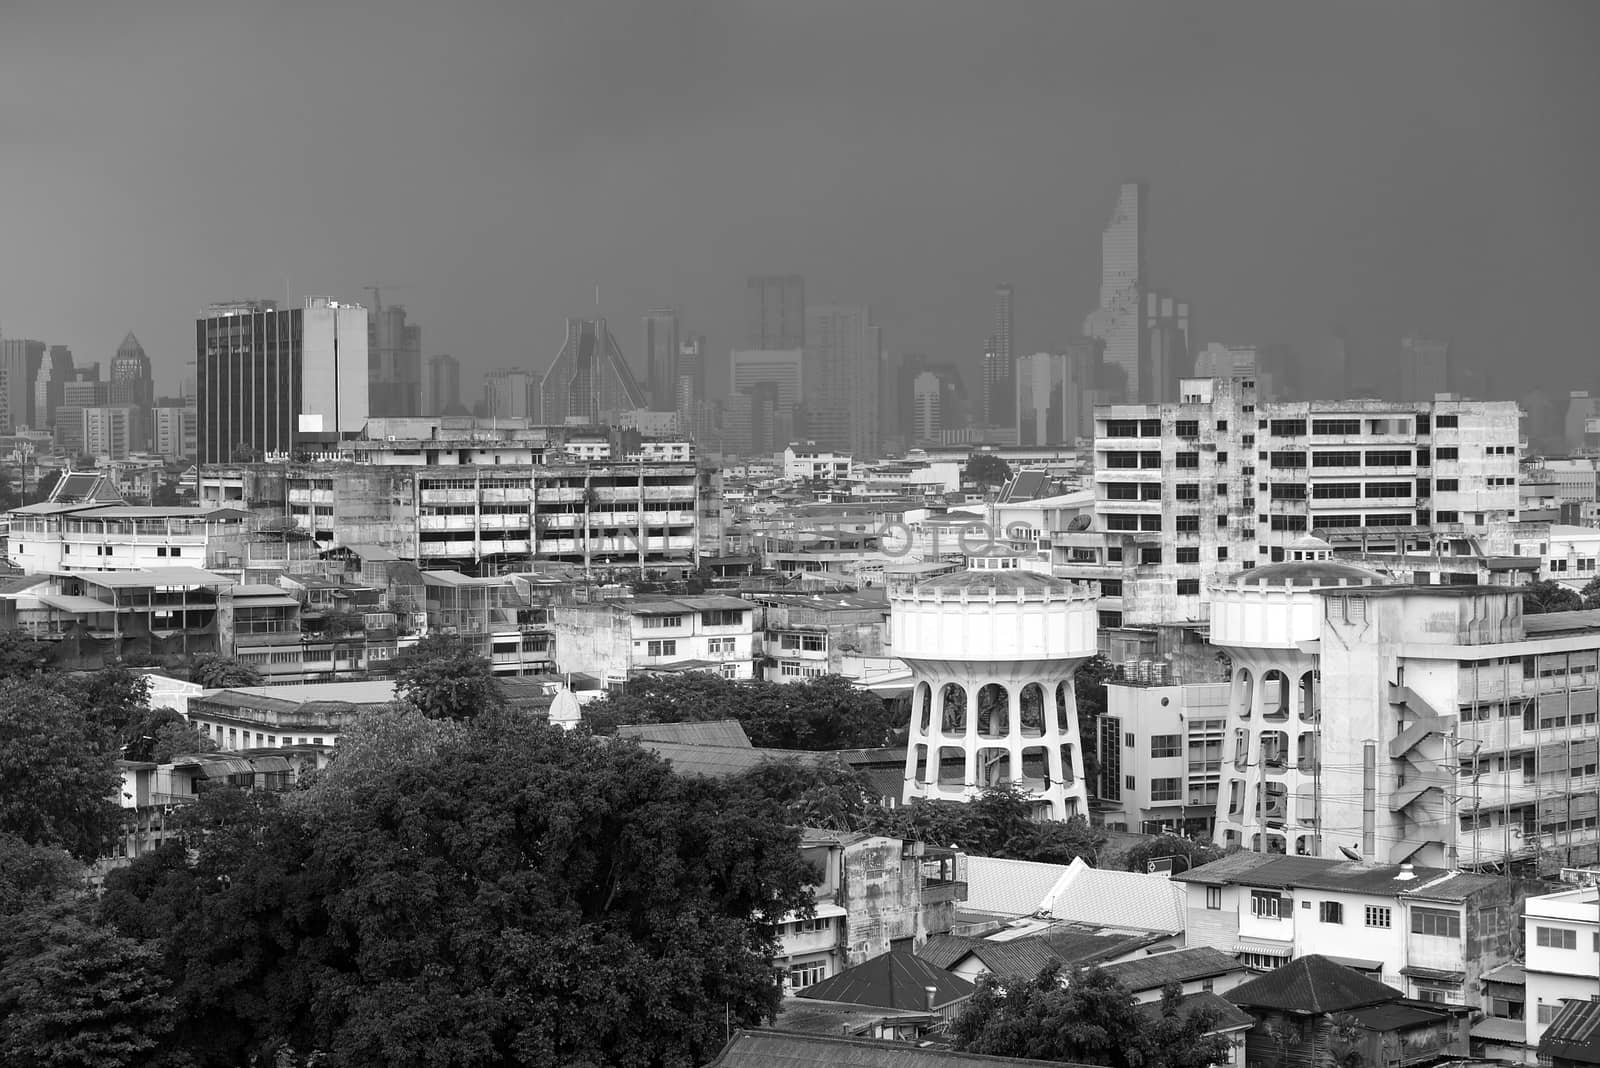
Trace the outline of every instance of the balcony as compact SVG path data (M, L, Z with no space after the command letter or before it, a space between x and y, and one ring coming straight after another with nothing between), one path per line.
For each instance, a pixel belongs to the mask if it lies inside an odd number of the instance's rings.
M920 897L920 904L927 905L948 902L965 902L968 898L968 885L966 881L935 879L924 880Z

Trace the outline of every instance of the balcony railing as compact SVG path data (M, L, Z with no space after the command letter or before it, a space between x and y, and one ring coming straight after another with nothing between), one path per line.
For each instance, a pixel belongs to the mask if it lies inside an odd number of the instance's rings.
M923 905L952 901L961 902L968 900L968 885L966 881L929 879L924 881L920 900Z

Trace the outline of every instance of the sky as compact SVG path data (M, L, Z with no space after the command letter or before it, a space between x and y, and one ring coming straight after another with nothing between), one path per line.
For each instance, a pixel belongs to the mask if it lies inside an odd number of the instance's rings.
M1498 395L1600 386L1592 306L1600 290L1599 5L1585 2L1089 2L1085 0L457 0L137 0L0 0L0 335L69 344L80 362L107 361L130 329L143 341L165 393L193 353L194 321L210 301L319 294L370 303L373 283L421 325L424 352L458 356L470 405L483 369L521 365L541 373L561 346L565 316L604 314L637 369L643 311L672 304L717 353L742 344L744 280L753 273L802 273L810 302L871 304L890 349L974 365L990 330L993 285L1015 286L1015 352L1055 349L1077 334L1098 296L1099 238L1123 180L1149 183L1149 280L1191 301L1198 340L1310 346L1334 325L1349 331L1358 361L1385 368L1408 328L1451 339L1454 359L1486 369Z

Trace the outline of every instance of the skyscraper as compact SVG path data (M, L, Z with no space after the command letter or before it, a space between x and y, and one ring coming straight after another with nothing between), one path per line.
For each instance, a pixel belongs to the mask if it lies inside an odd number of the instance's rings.
M61 403L65 383L72 378L74 371L74 361L71 349L63 345L52 345L49 349L46 361L40 365L34 383L33 429L48 429L53 427L55 411Z
M1449 391L1448 342L1427 338L1413 331L1402 340L1399 371L1399 401L1432 401L1436 394Z
M912 422L908 435L911 445L919 446L939 443L944 427L942 411L944 384L939 375L930 371L921 371L913 379L911 395L913 414Z
M363 431L371 414L370 341L372 334L369 312L363 305L343 303L324 297L307 297L303 314L303 372L296 440L331 442ZM409 412L414 415L417 409L416 377L406 383Z
M130 331L119 346L110 364L110 379L107 385L106 398L108 404L130 408L134 414L127 420L126 438L133 449L146 449L149 444L151 411L154 405L155 393L150 360L135 335Z
M871 322L871 312L867 306L827 305L807 308L805 322L804 401L807 436L822 447L864 458L875 456L878 450L878 396L882 346L881 329Z
M537 391L537 421L545 426L570 423L604 423L607 413L647 408L646 397L604 319L569 318L566 322L566 336L563 346L542 378Z
M455 413L461 406L460 393L460 365L456 358L447 354L438 354L428 358L422 385L422 414L426 416L438 416Z
M490 370L483 380L484 414L492 419L511 418L526 418L530 415L533 395L535 388L532 377L524 370L519 368Z
M748 279L746 305L746 348L754 350L786 350L803 348L805 344L806 307L803 278L798 275L780 276L754 276Z
M1144 189L1139 183L1127 183L1120 187L1117 203L1102 238L1102 282L1099 305L1085 319L1084 334L1104 342L1104 358L1107 364L1119 368L1126 377L1128 401L1141 396L1141 313L1144 278L1144 256L1142 224Z
M681 413L691 412L696 402L706 399L707 363L710 355L705 336L700 334L691 334L680 339L675 396L675 409Z
M1190 339L1189 304L1159 292L1149 291L1143 294L1145 310L1139 362L1140 398L1144 403L1176 403L1179 399L1179 383L1188 373L1192 361Z
M22 339L7 339L0 342L0 430L11 432L24 425L35 430L35 384L45 357L46 345L41 341Z
M994 294L993 331L986 343L983 372L984 398L984 421L987 426L1010 426L1015 418L1015 357L1012 345L1012 306L1013 288L1008 284L996 285Z
M678 375L677 367L680 355L679 318L676 309L664 308L648 311L643 318L643 352L649 396L649 406L655 411L676 411Z
M368 348L371 414L375 416L407 417L421 415L422 369L420 326L408 323L405 306L398 304L375 307L369 321Z
M1093 408L1102 399L1097 387L1100 358L1098 341L1083 339L1071 343L1063 353L1038 353L1018 359L1016 392L1018 444L1022 446L1073 444L1079 439L1094 437Z

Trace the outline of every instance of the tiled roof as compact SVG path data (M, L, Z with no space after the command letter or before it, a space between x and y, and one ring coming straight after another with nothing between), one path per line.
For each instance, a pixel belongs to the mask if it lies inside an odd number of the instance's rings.
M1541 1063L1556 1058L1591 1064L1600 1064L1600 1000L1567 1000L1545 1031L1538 1045L1538 1053Z
M1182 996L1178 1003L1178 1013L1186 1018L1201 1010L1209 1011L1217 1019L1208 1033L1248 1028L1253 1025L1253 1018L1221 996L1209 991L1204 991ZM1140 1012L1153 1019L1160 1019L1164 1008L1161 1000L1137 1006Z
M920 1010L937 1009L970 996L975 988L972 983L909 953L890 951L806 987L797 995L803 998L893 1009ZM927 986L935 989L932 1007L928 1003Z
M751 742L737 720L715 720L713 721L628 725L619 726L617 733L619 737L638 739L644 741L751 748Z
M1275 1009L1302 1014L1318 1015L1380 1004L1403 996L1400 991L1320 956L1311 954L1233 988L1227 993L1228 1001L1245 1008Z
M896 1041L800 1034L777 1031L739 1031L706 1068L1062 1068L1069 1063L994 1056L923 1047Z
M1107 927L1124 927L1181 934L1185 929L1186 891L1165 876L1094 868L1077 858L1068 866L1063 877L1044 899L1043 906L1058 920Z
M1235 958L1212 947L1202 946L1151 955L1140 959L1107 965L1104 970L1126 986L1132 992L1159 990L1168 982L1184 983L1197 979L1208 978L1243 970L1243 966Z

